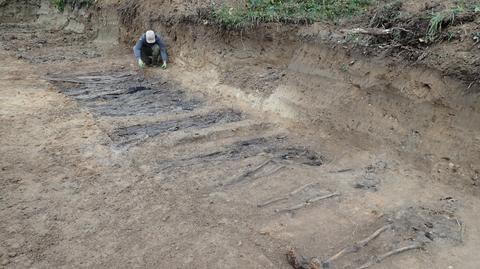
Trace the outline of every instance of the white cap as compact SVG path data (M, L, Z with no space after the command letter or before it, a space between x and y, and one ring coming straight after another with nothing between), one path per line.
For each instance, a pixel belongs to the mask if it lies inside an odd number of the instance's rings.
M147 43L152 44L156 42L155 34L154 31L150 30L146 32L146 39Z

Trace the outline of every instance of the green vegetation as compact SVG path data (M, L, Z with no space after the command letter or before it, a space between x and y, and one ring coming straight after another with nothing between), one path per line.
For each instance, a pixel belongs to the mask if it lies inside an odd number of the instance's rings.
M212 3L212 14L215 21L219 24L227 28L244 28L266 22L303 23L310 23L323 20L334 20L343 17L353 16L362 12L373 0L249 0L245 7L234 7Z
M50 3L58 10L62 12L63 12L67 4L74 6L88 6L92 5L94 0L50 0Z
M65 7L65 1L63 0L50 0L50 1L53 7L54 6L57 10L62 11L63 11Z
M472 32L472 37L475 43L476 44L480 42L480 32L474 32L473 34Z
M450 24L454 22L456 17L457 16L465 11L465 8L462 6L457 6L457 7L450 9L446 11L440 12L433 14L431 20L430 18L430 22L427 33L427 40L429 41L433 41L438 37L442 30L443 25L446 24Z
M457 34L453 32L447 32L447 40L450 41L451 41L457 38Z
M468 12L473 12L475 13L480 12L480 5L470 5L463 3L465 2L460 2L457 6L448 10L439 12L432 14L429 25L427 33L427 41L431 42L435 41L439 36L442 31L442 29L445 25L449 25L454 23L455 19L461 14ZM453 40L452 35L448 32L448 40Z

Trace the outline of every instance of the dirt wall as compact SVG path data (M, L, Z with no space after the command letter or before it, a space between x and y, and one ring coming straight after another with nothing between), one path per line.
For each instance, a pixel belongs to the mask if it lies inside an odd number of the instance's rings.
M479 142L478 132L480 128L479 95L466 90L462 83L442 76L438 71L422 67L392 65L388 59L366 59L359 56L350 55L345 51L318 44L304 44L298 48L289 66L285 80L266 100L264 107L287 117L313 125L330 133L354 141L361 147L373 148L386 146L406 156L417 166L421 166L448 183L462 187L471 183L477 169ZM452 160L456 163L461 163L468 175L460 173L450 177L449 171L441 170L439 166L445 165L445 159Z
M4 0L0 0L0 23L9 22L27 22L35 20L37 16L37 12L40 7L41 1L39 0L22 0L18 1Z
M72 6L67 4L62 12L55 7L54 7L49 0L25 0L19 1L5 0L0 3L0 23L34 23L43 29L55 31L63 31L67 33L82 34L91 32L100 27L94 26L92 20L93 8L90 9L86 6ZM100 21L100 19L96 19L95 22ZM102 24L98 23L97 25L101 26Z
M244 31L223 31L211 25L209 21L189 16L153 16L139 5L135 9L133 20L123 24L121 31L122 38L130 47L142 30L149 28L159 31L166 40L174 63L192 72L192 76L207 77L205 85L196 84L197 88L210 89L229 97L235 97L242 102L261 111L275 113L294 122L299 122L322 133L350 140L362 147L372 148L387 147L407 157L415 164L453 185L469 188L480 162L477 152L480 148L480 116L479 111L480 95L475 86L445 75L440 71L426 66L383 56L365 56L360 52L334 42L304 40L309 26L286 26L278 24L270 24ZM451 167L452 162L461 167L460 171ZM459 171L451 176L452 170Z

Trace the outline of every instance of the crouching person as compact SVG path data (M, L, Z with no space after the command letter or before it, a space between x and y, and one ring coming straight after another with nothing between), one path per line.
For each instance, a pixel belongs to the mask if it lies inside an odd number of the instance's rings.
M133 49L139 67L143 69L146 65L149 66L160 66L164 69L168 68L167 67L168 56L167 55L166 47L161 38L154 31L150 30L145 33L140 38Z

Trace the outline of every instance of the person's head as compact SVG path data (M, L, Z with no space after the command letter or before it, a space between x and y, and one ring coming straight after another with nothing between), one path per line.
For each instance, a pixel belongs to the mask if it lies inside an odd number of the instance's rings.
M149 29L146 33L146 39L147 43L152 44L156 42L155 34L154 31L150 30Z

